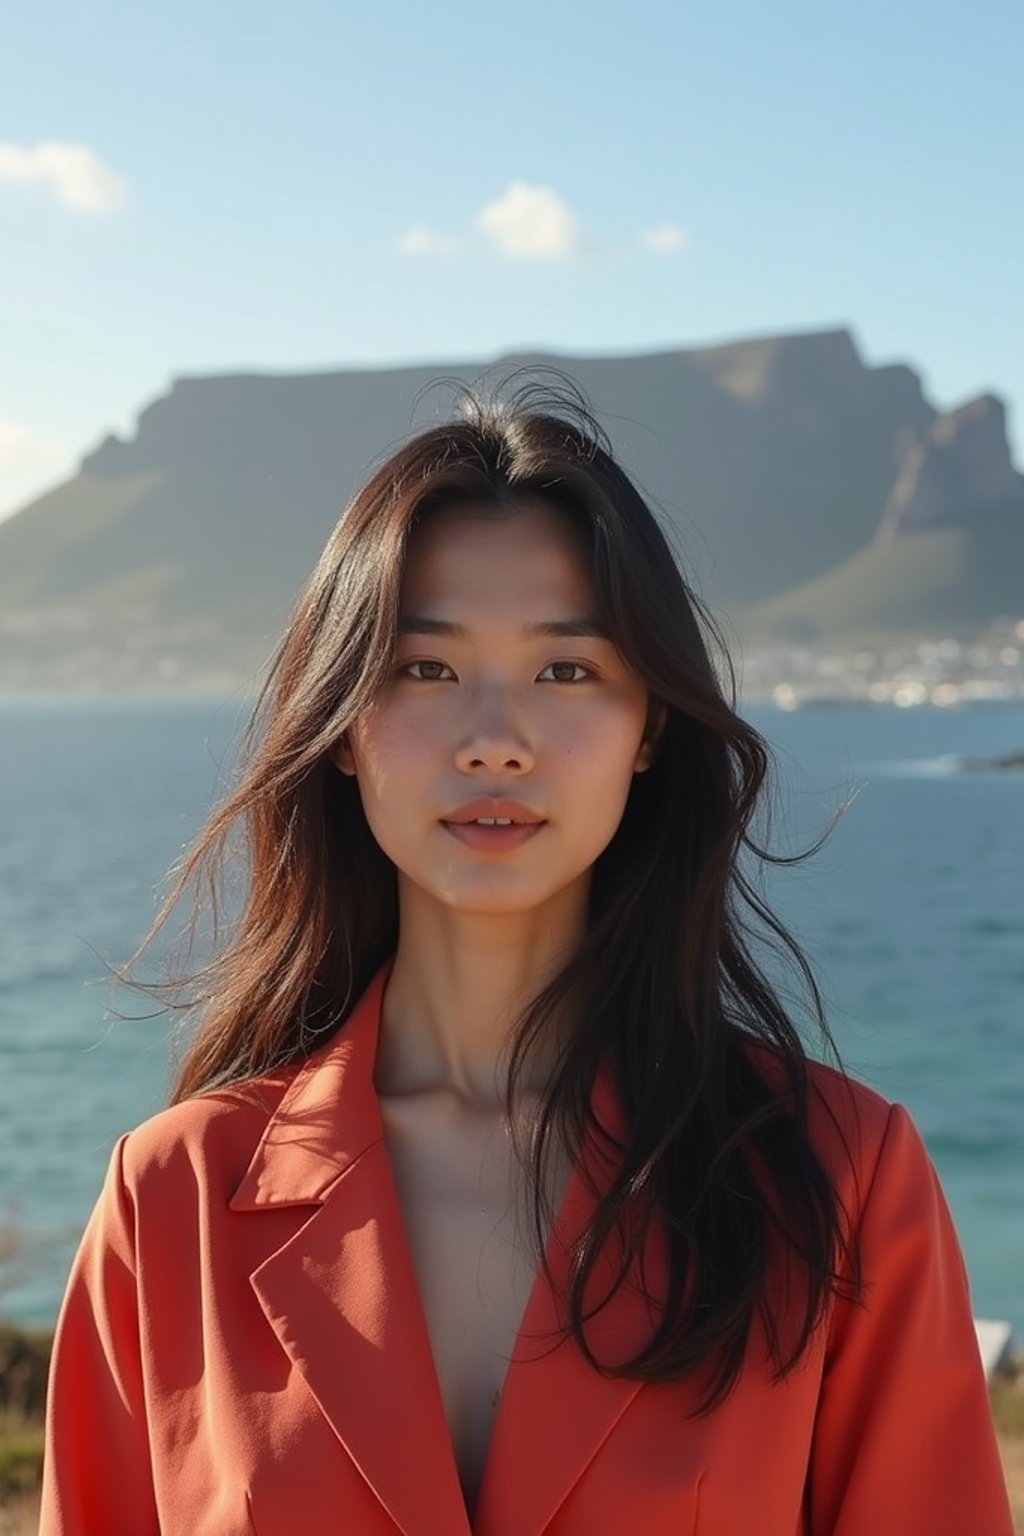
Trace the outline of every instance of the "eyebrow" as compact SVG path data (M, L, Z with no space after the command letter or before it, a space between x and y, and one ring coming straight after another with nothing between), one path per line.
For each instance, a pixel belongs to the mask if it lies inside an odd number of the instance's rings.
M611 636L608 627L596 617L585 615L559 620L554 620L522 625L523 638L560 637L591 637L610 640ZM410 614L400 617L397 631L399 635L416 634L437 635L466 640L470 632L466 626L449 621L425 615Z

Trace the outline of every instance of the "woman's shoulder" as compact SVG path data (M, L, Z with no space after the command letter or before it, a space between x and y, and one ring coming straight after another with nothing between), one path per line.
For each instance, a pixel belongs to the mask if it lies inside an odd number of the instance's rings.
M299 1068L295 1066L239 1083L208 1089L159 1110L123 1134L118 1143L119 1159L125 1185L129 1190L142 1188L151 1183L224 1184L234 1178L236 1183L242 1178L276 1110Z
M874 1087L841 1068L807 1056L807 1132L811 1145L835 1179L842 1181L851 1174L859 1181L871 1176L878 1165L887 1142L893 1139L894 1130L912 1141L920 1140L907 1109ZM760 1074L783 1093L789 1088L786 1064L780 1049L752 1039L745 1045Z

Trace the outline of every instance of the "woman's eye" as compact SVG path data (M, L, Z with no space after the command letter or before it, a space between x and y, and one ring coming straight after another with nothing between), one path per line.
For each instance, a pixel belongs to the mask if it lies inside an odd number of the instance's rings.
M544 670L563 669L575 670L582 673L587 677L592 675L591 669L582 664L571 661L557 661L549 664ZM553 680L560 682L576 683L584 680L584 678L562 675Z
M411 669L416 667L423 668L436 668L442 670L448 670L445 664L435 660L422 659L408 663L405 667L399 669L404 673L411 673ZM432 681L442 680L435 674L430 673L425 676L419 676L412 674L417 680Z

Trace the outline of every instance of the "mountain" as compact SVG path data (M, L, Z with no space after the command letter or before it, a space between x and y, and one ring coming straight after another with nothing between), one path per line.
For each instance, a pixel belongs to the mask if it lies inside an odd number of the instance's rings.
M1024 478L1014 469L1008 452L1004 407L993 395L984 395L953 411L934 418L922 431L906 440L901 464L874 535L865 547L821 574L743 612L742 623L746 636L837 644L887 640L914 633L966 637L998 621L1024 617Z
M259 669L345 503L373 466L409 434L451 414L452 395L442 380L496 382L517 367L555 366L575 378L609 433L617 453L661 516L695 586L741 638L796 634L818 641L859 626L943 630L952 603L974 625L1008 609L1024 614L1024 566L1016 556L1024 523L1024 481L1010 463L1001 406L991 395L942 415L925 400L918 375L906 365L866 366L846 329L623 357L573 358L547 353L515 354L488 365L461 363L296 375L252 374L181 378L142 411L130 440L109 436L84 458L77 474L0 525L0 687L132 689L230 685Z

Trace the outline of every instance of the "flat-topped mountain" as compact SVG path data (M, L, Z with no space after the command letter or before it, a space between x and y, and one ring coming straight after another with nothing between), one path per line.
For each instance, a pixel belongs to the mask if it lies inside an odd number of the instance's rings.
M907 365L865 366L848 331L840 330L625 357L575 358L552 354L518 354L487 365L445 364L290 375L255 374L181 378L141 412L131 440L108 437L83 459L78 474L0 525L0 686L125 687L208 685L252 675L264 660L343 506L370 469L411 432L451 415L452 393L439 379L499 381L516 366L553 365L575 378L608 430L618 455L659 511L693 583L743 642L777 634L824 640L860 625L946 633L952 607L971 626L1024 608L1024 480L1010 464L1001 405L990 395L941 415L925 400L918 376Z

